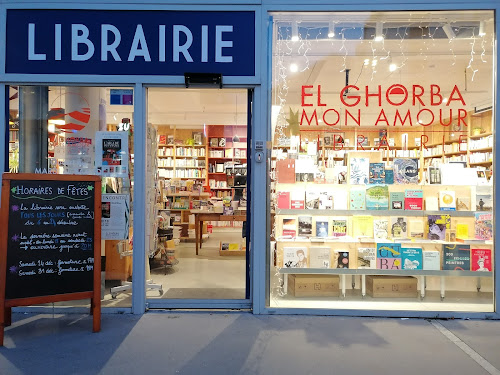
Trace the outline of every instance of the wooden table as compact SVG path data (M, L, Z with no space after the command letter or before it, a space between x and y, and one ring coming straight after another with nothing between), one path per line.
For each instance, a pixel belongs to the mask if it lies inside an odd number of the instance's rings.
M198 255L199 248L203 247L202 246L203 226L203 221L246 221L246 215L223 215L220 213L209 212L201 210L190 210L195 216L195 235L196 251L196 255Z

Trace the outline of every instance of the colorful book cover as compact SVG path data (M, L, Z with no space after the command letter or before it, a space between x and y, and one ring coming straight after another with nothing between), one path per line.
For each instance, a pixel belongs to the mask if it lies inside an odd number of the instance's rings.
M366 189L366 209L371 210L387 210L389 207L389 191L387 185L374 185L376 186L371 186Z
M310 216L299 216L298 219L298 235L308 237L312 235L312 217Z
M282 234L283 236L287 236L296 237L297 229L297 222L296 218L283 218Z
M461 270L470 271L470 246L461 244L457 245L453 245L445 244L443 247L443 270Z
M455 211L456 209L456 201L455 192L453 191L440 191L439 194L439 209L443 211Z
M407 270L423 270L423 256L421 248L401 248L402 269Z
M419 176L418 159L405 159L396 158L394 161L394 179L396 184L418 184L419 180Z
M375 269L377 268L376 259L376 248L358 248L357 259L357 267L360 269Z
M302 189L295 189L291 191L290 196L290 203L291 209L304 209L305 205L305 191Z
M369 184L385 184L385 164L383 163L370 163L369 166Z
M326 268L330 268L330 247L311 247L309 250L309 268L320 268L322 269Z
M290 192L286 191L282 191L277 193L277 208L280 209L290 209Z
M385 184L392 185L390 184L394 184L394 173L393 169L386 169L385 172Z
M446 230L450 228L451 223L451 219L450 215L428 215L427 221L428 227L428 234L427 238L431 240L445 240L446 236Z
M333 197L331 193L324 191L323 191L319 193L319 209L325 210L329 210L333 209Z
M435 250L430 250L432 251L423 251L423 269L426 270L439 270L441 269L440 260L440 252Z
M360 237L366 237L373 238L373 216L352 216L352 227L353 237L357 238Z
M456 238L464 240L469 238L469 226L466 224L462 224L458 223L456 226Z
M346 268L346 269L350 268L349 265L349 251L345 250L334 250L334 255L336 259L336 268Z
M493 206L492 193L492 187L490 186L477 186L476 189L476 211L491 211Z
M425 232L424 222L420 219L414 219L416 220L411 220L409 221L410 233L410 237L412 238L419 239L423 239L424 237L424 230Z
M402 192L390 192L390 206L389 206L391 210L403 210L404 208L404 193Z
M308 268L308 247L283 247L283 268Z
M470 197L457 197L457 201L456 202L458 211L470 211L471 209L471 204Z
M377 243L377 269L401 269L401 245L397 243Z
M347 219L338 219L334 218L332 221L332 236L335 237L342 237L347 235Z
M421 189L413 189L409 190L405 190L405 210L423 210L423 190Z
M328 237L328 219L324 218L316 218L316 237L322 237L320 238Z
M389 223L387 219L374 219L374 238L377 239L386 239L388 238L389 228Z
M390 233L392 238L407 238L408 236L408 226L407 219L404 217L391 217L391 229Z
M333 208L336 210L347 210L349 205L348 198L348 191L344 190L337 190L339 191L335 191L335 193L333 196Z
M471 249L471 270L474 271L485 272L492 271L492 266L491 249Z
M364 188L352 188L349 193L350 195L350 210L365 210L366 208L366 204L365 195L366 193Z
M357 158L355 157L350 159L350 184L355 185L363 185L368 184L369 178L369 158Z
M489 213L475 213L475 238L482 240L492 240L492 212Z
M306 209L319 209L319 204L320 196L319 191L318 191L314 189L307 189L306 192L306 198L305 205Z

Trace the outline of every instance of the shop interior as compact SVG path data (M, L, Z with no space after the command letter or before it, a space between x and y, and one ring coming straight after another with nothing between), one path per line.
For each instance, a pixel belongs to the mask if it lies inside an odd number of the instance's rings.
M247 90L177 89L149 88L148 93L148 107L146 189L147 193L146 222L146 274L147 298L184 299L245 299L247 295L248 241L246 222L247 190ZM42 87L23 86L9 88L9 169L11 173L30 172L76 174L101 174L103 186L102 275L102 305L106 307L130 307L132 294L133 220L134 153L133 90L128 88L82 87ZM122 139L121 149L105 146L102 136ZM73 301L57 305L79 305L87 302ZM29 112L33 107L42 108L41 113ZM33 125L43 130L31 132ZM34 150L35 144L41 144L42 148ZM28 138L36 132L36 139ZM198 218L198 232L195 227Z
M494 25L492 12L382 12L376 13L284 13L274 14L273 55L271 194L273 203L269 260L270 307L385 310L452 311L493 312L494 258L492 218L494 119Z

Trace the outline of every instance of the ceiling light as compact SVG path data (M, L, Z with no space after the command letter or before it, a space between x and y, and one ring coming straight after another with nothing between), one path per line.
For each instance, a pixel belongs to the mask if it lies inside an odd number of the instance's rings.
M447 103L448 102L448 98L444 98L443 101L443 103Z
M51 123L49 123L48 126L48 132L51 133L55 133L55 124Z
M446 35L447 35L448 39L454 39L456 36L455 31L454 33L453 29L450 24L446 24L442 26L442 28Z
M383 25L380 21L376 23L375 37L374 40L377 41L381 41L384 39L383 32Z
M294 63L292 63L289 68L291 72L297 72L298 70L298 65Z
M485 36L486 34L484 28L485 30L485 25L484 21L480 21L479 30L479 36Z
M329 27L328 36L329 38L333 38L335 36L335 32L334 29L335 23L332 21L329 22Z
M366 59L365 58L364 63L365 66L369 65L370 61L370 59Z
M298 25L297 21L293 21L292 24L292 35L291 40L294 42L298 41L299 39Z
M396 71L397 69L397 65L393 63L392 62L389 66L389 71L392 72Z

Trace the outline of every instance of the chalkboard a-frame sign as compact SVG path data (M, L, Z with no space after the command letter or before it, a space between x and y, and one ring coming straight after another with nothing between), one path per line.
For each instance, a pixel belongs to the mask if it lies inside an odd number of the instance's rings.
M91 314L93 314L93 331L97 333L100 329L101 215L101 181L99 176L23 174L11 174L5 173L2 180L0 220L0 345L3 345L4 328L11 323L11 307L72 300L91 299Z

